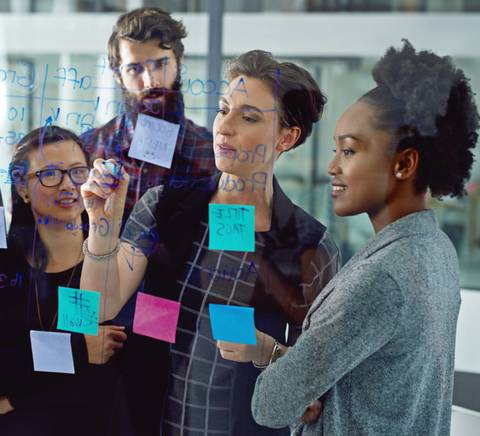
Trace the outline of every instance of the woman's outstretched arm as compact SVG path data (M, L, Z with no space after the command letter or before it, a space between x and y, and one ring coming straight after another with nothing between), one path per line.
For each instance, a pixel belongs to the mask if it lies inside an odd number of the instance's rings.
M89 218L89 234L86 246L86 254L83 266L80 285L82 289L101 292L100 322L114 318L142 281L147 265L147 257L140 251L130 244L125 242L121 243L119 237L129 181L129 177L124 168L116 162L112 160L105 161L101 159L96 159L88 180L82 187L82 195ZM135 255L133 268L129 259Z

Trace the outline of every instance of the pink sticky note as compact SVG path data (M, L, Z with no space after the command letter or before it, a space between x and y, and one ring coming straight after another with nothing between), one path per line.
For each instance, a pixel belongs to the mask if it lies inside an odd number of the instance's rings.
M133 332L138 334L173 343L175 343L176 337L176 330L179 316L180 306L178 302L169 300L139 292L137 296L133 327Z

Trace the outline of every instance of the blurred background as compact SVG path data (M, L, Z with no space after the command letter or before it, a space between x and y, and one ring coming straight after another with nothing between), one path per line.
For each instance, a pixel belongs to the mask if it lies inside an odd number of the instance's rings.
M108 66L106 47L112 27L120 13L141 6L159 6L169 10L186 25L189 35L185 41L186 56L182 71L183 87L187 116L202 125L210 125L214 113L213 107L226 84L220 76L211 73L215 65L250 49L270 50L278 59L293 61L309 70L329 99L322 121L316 127L307 143L280 159L277 174L281 184L293 200L328 226L341 250L344 262L374 234L366 216L337 219L332 212L329 179L326 169L332 154L333 142L332 138L336 120L349 105L374 85L369 71L390 44L399 46L402 38L408 38L417 49L430 49L441 55L450 55L471 81L473 90L480 93L480 0L138 0L0 0L0 187L5 205L9 198L8 164L14 144L25 134L49 121L80 133L106 122L123 110L121 95ZM466 197L460 200L429 201L436 211L442 226L456 247L460 259L463 303L457 342L457 368L461 376L480 372L479 315L480 309L480 149L478 145L476 152L476 161ZM457 386L465 385L465 392L459 404L480 410L480 382L475 393L467 392L472 379L457 379Z

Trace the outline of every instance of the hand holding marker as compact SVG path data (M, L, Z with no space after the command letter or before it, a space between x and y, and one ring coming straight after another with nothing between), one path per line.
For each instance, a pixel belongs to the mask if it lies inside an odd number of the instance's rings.
M94 228L102 219L106 219L109 223L111 229L113 224L120 224L123 214L124 207L129 181L129 177L124 168L122 163L111 159L106 161L101 159L96 159L87 181L81 188L82 195L89 218L91 226L90 228Z

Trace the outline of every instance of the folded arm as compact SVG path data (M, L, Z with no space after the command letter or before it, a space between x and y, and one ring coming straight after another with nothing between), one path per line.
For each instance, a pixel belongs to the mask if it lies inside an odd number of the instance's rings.
M309 329L303 332L294 346L289 348L285 355L272 364L258 377L252 401L252 412L255 419L259 424L275 428L295 423L311 402L319 398L335 385L340 379L388 342L393 337L402 308L403 300L399 286L389 274L370 265L345 278L348 282L339 283L312 316L312 324Z

